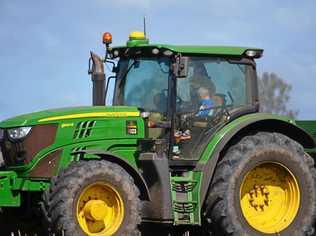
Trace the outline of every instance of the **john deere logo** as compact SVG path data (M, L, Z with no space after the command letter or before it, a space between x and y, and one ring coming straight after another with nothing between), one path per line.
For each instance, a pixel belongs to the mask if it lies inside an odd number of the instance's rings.
M61 126L61 128L72 127L74 126L74 123L63 123Z

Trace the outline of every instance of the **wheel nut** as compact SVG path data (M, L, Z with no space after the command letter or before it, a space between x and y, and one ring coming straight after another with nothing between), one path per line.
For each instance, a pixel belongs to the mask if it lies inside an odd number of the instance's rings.
M269 194L269 190L266 188L264 188L263 191L264 194L267 195Z

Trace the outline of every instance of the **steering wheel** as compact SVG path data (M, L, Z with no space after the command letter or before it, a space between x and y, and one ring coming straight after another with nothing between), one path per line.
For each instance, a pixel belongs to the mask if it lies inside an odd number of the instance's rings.
M223 120L223 118L228 117L230 116L229 112L229 108L235 107L234 106L234 102L233 98L229 92L226 93L228 94L223 94L218 93L214 95L221 99L221 103L217 102L216 103L221 105L215 105L205 110L212 110L214 111L212 115L203 117L199 117L198 114L201 110L196 110L196 108L190 111L177 112L177 116L180 127L186 127L189 129L193 127L195 123L200 123L198 124L204 123L206 126L203 127L213 127ZM228 104L227 103L227 95L232 103ZM184 103L183 102L180 97L179 101L180 103Z
M229 108L233 107L233 100L230 94L228 94L229 98L230 98L232 103L231 104L227 104L227 98L226 100L227 95L219 93L218 93L213 96L214 103L218 104L222 104L220 105L216 105L207 108L204 110L213 111L212 115L203 116L199 115L199 112L204 111L200 109L186 116L187 118L191 117L192 120L206 122L211 125L217 124L222 118L226 116L227 118L229 115Z
M213 109L214 109L215 113L210 117L208 117L208 119L210 122L210 124L217 124L224 116L228 117L230 116L229 109L230 108L234 107L234 100L230 92L228 91L227 91L227 95L219 93L218 93L214 95L222 100L222 105L210 108ZM227 104L227 100L226 98L227 96L230 98L231 102L230 104Z

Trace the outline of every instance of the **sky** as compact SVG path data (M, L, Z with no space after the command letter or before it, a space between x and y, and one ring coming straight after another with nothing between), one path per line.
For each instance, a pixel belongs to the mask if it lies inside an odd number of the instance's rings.
M272 0L208 0L159 0L155 1L147 0L70 0L38 1L0 0L0 120L21 114L51 108L87 105L91 105L91 80L87 73L90 49L103 56L102 33L108 31L113 34L113 45L125 45L129 32L143 29L143 15L147 20L147 35L151 42L174 44L227 45L257 47L265 49L264 56L256 62L259 75L265 72L274 72L293 86L289 107L299 111L298 119L316 119L316 62L316 22L314 18L316 7L316 1L310 0L293 1L289 0L278 1Z

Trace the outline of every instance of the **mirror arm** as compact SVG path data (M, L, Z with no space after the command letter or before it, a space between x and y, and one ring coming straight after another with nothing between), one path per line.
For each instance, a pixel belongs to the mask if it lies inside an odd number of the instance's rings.
M103 62L112 64L112 72L116 73L118 70L118 68L115 62L111 60L108 59Z
M115 62L111 60L107 59L104 60L105 63L109 63L113 65L113 68L115 66Z

